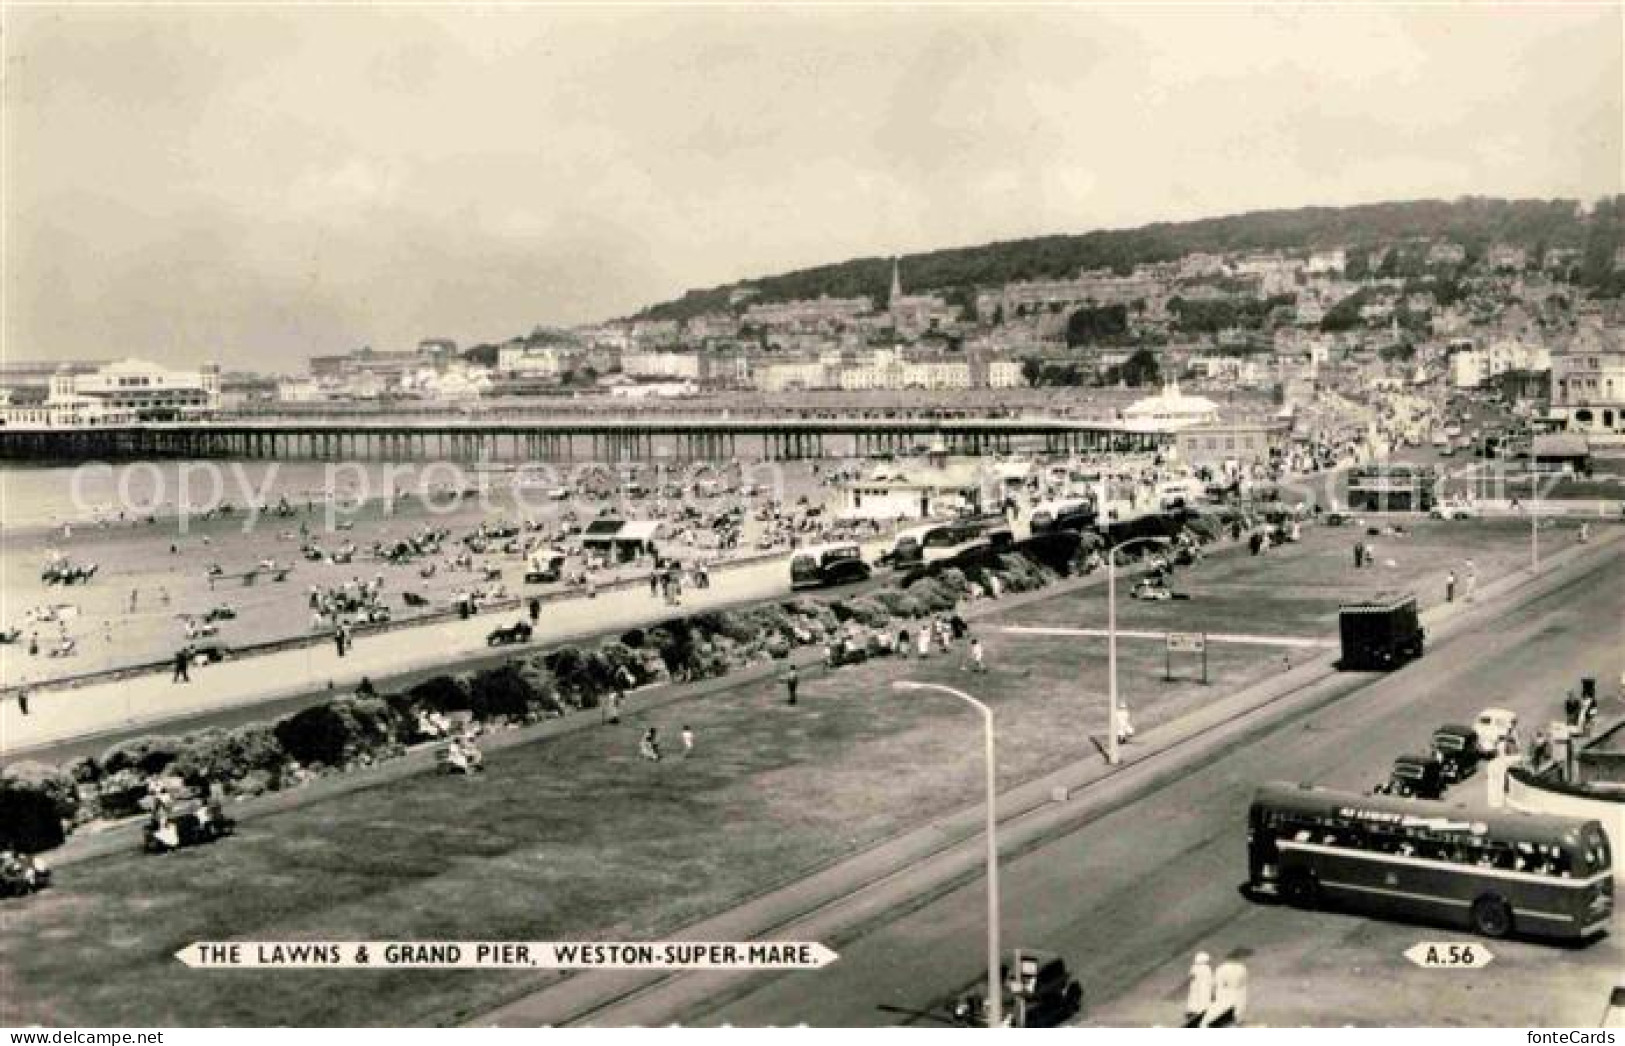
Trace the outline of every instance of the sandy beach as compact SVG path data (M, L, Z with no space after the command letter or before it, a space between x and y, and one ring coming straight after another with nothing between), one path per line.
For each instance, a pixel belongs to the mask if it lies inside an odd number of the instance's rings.
M175 516L6 529L0 560L0 628L20 630L17 640L0 648L0 685L28 684L169 658L187 639L183 620L228 605L237 616L217 623L219 639L233 647L313 634L309 592L382 578L383 600L395 622L445 612L458 592L501 584L509 596L559 593L565 584L524 584L524 555L502 552L503 539L459 568L451 560L465 549L461 539L483 525L521 527L517 540L525 543L558 528L560 515L571 510L582 524L602 512L637 518L669 517L689 505L709 515L740 503L747 509L739 547L725 553L692 540L663 540L660 551L689 565L755 553L764 525L753 516L777 488L788 505L806 496L811 504L824 504L833 492L814 477L810 463L772 465L780 484L752 497L727 495L673 499L577 496L554 502L533 486L511 489L512 477L501 473L473 477L487 488L355 503L353 487L330 504L289 489L286 516L274 512L282 493L254 520L240 508L230 514ZM450 531L440 553L397 566L368 554L372 545L408 539L431 528ZM56 558L97 571L88 583L49 586L41 579L42 566ZM349 563L307 559L300 550L308 542L331 554L351 544L357 549ZM647 563L593 572L595 585L650 571ZM30 613L55 605L71 606L65 623L30 621ZM280 583L258 565L268 561L291 568ZM49 655L65 636L75 643L72 656ZM423 597L428 604L410 608L402 598L409 591ZM577 554L566 565L567 574L583 569L585 559ZM527 520L545 529L527 531Z

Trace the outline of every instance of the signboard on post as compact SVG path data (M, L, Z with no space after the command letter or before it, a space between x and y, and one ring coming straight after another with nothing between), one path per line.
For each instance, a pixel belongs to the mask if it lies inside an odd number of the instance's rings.
M1172 656L1176 653L1200 655L1202 662L1202 682L1205 686L1208 682L1207 638L1205 633L1175 633L1171 632L1166 635L1165 650L1165 681L1172 681Z

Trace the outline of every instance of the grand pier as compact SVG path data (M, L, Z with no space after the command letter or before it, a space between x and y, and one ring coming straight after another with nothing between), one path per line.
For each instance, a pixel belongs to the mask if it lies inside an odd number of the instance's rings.
M477 417L227 418L205 423L33 429L0 429L0 459L63 462L209 458L283 460L629 461L661 458L690 461L741 459L780 460L886 456L929 445L968 455L1021 451L1070 452L1154 450L1171 442L1167 433L1136 431L1109 422L1047 417L669 417L618 417L608 412L599 416L498 420Z

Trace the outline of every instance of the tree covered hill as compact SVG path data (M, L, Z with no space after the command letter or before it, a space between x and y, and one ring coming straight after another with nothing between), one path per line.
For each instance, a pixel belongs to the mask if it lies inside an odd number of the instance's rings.
M961 295L976 287L990 287L1017 280L1071 277L1086 269L1110 269L1127 274L1136 264L1169 261L1193 252L1220 253L1253 250L1305 251L1333 247L1371 248L1416 239L1445 239L1464 245L1472 257L1493 243L1507 243L1533 250L1562 247L1585 249L1582 282L1601 289L1610 285L1613 254L1619 245L1625 196L1600 201L1588 212L1575 200L1510 200L1475 197L1257 212L1181 223L1158 223L1133 229L1093 231L1079 235L1056 235L908 255L902 259L905 289L943 289ZM756 291L753 301L772 302L810 298L868 295L883 303L890 285L891 259L873 256L686 293L682 298L650 306L638 318L683 319L707 313L728 311L732 294L743 287Z

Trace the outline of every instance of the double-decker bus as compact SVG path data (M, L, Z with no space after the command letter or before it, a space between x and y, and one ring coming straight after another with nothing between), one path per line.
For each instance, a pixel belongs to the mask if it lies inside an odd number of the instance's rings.
M1465 926L1489 938L1513 934L1578 940L1606 932L1614 908L1610 845L1599 821L1501 811L1483 815L1441 802L1358 795L1299 785L1271 784L1260 787L1250 809L1248 830L1249 884L1256 893L1274 894L1297 907L1339 906L1379 917L1416 918Z
M1092 529L1096 521L1096 509L1092 498L1072 498L1041 502L1033 508L1029 521L1031 532L1037 534L1066 530L1081 531Z
M900 568L948 559L984 545L996 547L1009 544L1013 537L1002 516L980 516L924 525L903 531L896 535L892 547L883 558L888 565Z
M863 561L860 545L849 542L810 546L796 551L790 560L791 589L818 587L868 579L871 573L869 566Z

